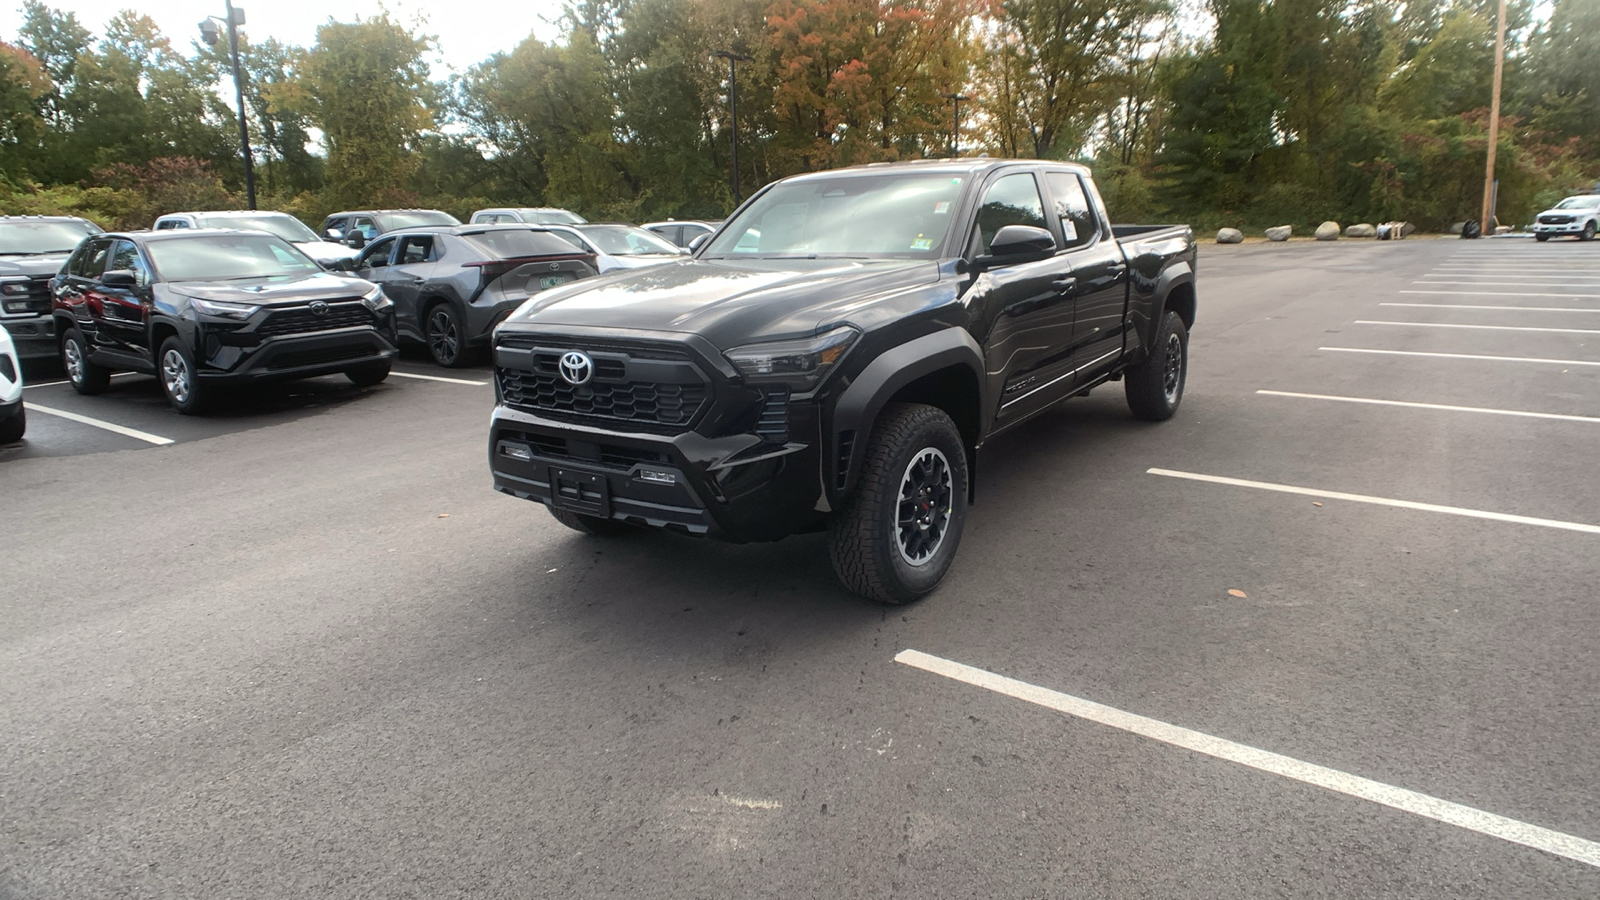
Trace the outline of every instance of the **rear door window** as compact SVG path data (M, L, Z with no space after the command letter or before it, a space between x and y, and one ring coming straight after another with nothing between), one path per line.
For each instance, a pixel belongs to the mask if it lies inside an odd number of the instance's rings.
M1087 246L1095 241L1100 229L1099 224L1080 179L1076 174L1068 172L1048 172L1046 178L1054 203L1054 211L1061 227L1067 248Z

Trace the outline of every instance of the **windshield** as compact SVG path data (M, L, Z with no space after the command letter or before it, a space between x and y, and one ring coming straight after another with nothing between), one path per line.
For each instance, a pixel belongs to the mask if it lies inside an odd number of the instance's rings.
M528 209L523 211L523 219L527 222L541 224L586 224L587 220L580 216L567 210L551 209Z
M1570 209L1589 208L1600 205L1600 196L1581 196L1567 198L1552 208L1559 209Z
M260 216L226 216L206 217L200 222L201 227L264 231L291 242L314 242L320 240L311 230L297 219L288 215L274 216L262 215Z
M461 224L456 218L444 212L429 210L419 210L375 215L384 232L423 226L453 226Z
M654 254L677 254L677 247L646 230L630 226L595 225L582 227L581 231L604 253L614 256L632 256Z
M86 235L101 233L101 229L85 221L56 221L52 222L15 221L0 223L0 256L21 256L70 253Z
M763 194L716 236L702 255L709 258L808 256L902 257L925 258L936 253L948 230L954 204L965 180L960 175L921 173L848 174L780 183Z
M493 258L505 259L533 256L572 256L575 248L564 239L547 232L518 229L491 230L462 235L467 241Z
M145 246L161 280L170 282L289 278L300 277L321 271L320 267L296 248L278 237L260 234L196 234L168 240L152 240Z

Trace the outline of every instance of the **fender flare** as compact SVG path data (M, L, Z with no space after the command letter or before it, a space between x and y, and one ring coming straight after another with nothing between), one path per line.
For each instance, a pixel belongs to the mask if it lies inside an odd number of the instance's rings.
M1153 293L1160 298L1152 309L1152 313L1139 338L1141 345L1141 357L1146 356L1152 351L1156 336L1174 290L1183 286L1189 286L1192 290L1196 281L1194 269L1188 261L1181 260L1162 272Z
M883 352L859 373L834 404L828 438L831 451L823 461L828 483L837 495L846 493L855 486L865 455L865 445L873 424L889 400L896 392L923 376L954 366L963 366L971 372L979 391L979 421L967 447L969 468L975 475L977 446L985 429L984 412L988 409L984 359L981 348L965 328L950 327L923 336Z

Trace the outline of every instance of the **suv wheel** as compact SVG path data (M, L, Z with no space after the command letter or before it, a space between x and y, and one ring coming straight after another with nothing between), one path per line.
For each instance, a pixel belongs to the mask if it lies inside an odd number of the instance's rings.
M1591 241L1595 239L1597 229L1595 221L1589 221L1584 227L1580 236L1580 241Z
M459 315L448 303L439 303L429 309L424 326L425 338L430 354L439 365L452 368L461 366L465 358L464 328Z
M829 522L830 555L838 577L850 590L884 604L904 604L934 591L952 564L962 534L968 495L968 474L964 443L954 423L941 409L921 404L890 404L875 425L858 489Z
M578 513L572 511L548 507L553 517L562 524L572 529L586 534L600 536L613 536L633 532L638 529L625 523L608 518Z
M164 341L159 350L157 374L168 402L178 412L185 415L198 415L204 413L209 397L209 389L203 386L197 376L197 369L191 352L177 336L171 336Z
M1184 322L1176 312L1165 311L1151 356L1128 372L1125 377L1125 394L1131 410L1136 418L1152 421L1162 421L1173 417L1180 403L1186 380L1188 334Z
M359 387L371 387L383 382L390 375L391 365L388 361L382 363L369 365L349 370L344 373L353 384Z
M62 363L74 391L84 395L93 395L101 393L109 386L110 370L87 359L87 345L81 332L76 328L70 328L62 335L61 350Z
M1547 233L1540 232L1535 234L1535 238L1536 242L1547 242L1551 236Z

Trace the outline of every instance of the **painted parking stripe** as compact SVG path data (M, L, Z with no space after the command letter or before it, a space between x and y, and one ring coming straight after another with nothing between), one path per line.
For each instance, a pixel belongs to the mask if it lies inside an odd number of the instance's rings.
M1600 361L1516 357L1508 356L1419 351L1411 351L1339 347L1319 347L1318 351L1325 351L1440 358L1516 362L1570 366L1600 366Z
M171 439L167 438L75 413L38 405L30 401L26 404L29 411L35 411L81 423L157 445L168 445L175 442Z
M907 648L894 656L897 663L1166 744L1412 814L1600 868L1600 843L1435 797L1174 725Z
M1412 501L1241 479L1157 468L1149 468L1146 473L1166 477L1283 493L1371 504L1411 510L1436 513L1594 534L1600 534L1600 525L1549 519Z
M1511 292L1496 291L1492 292L1453 290L1442 290L1438 291L1405 289L1398 292L1402 294L1435 294L1458 295L1493 296L1500 297L1519 296L1542 297L1591 298L1600 298L1600 294L1541 293ZM1528 285L1533 286L1548 287L1548 285Z
M1378 306L1389 307L1423 308L1469 310L1514 311L1533 312L1557 312L1600 313L1600 307L1589 308L1575 307L1536 307L1460 304L1382 302Z
M1542 327L1490 325L1447 323L1388 321L1375 320L1356 320L1354 324L1369 325L1486 330L1580 334L1600 334L1600 329L1573 329Z
M446 383L477 386L487 385L488 381L462 379L429 375L416 374L391 370L390 375L400 377Z
M1443 280L1426 276L1426 280L1413 281L1412 284L1427 285L1454 285L1487 286L1507 285L1516 286L1561 287L1564 285L1548 284L1535 284L1531 285L1525 280L1510 281L1460 280ZM1588 289L1600 286L1600 282L1591 281L1578 284L1570 284L1570 287L1581 289Z
M1404 401L1270 390L1257 390L1258 395L1388 406L1456 412L1462 412L1600 424L1600 417L1462 406L1409 401Z
M54 381L30 384L25 384L24 389L48 386L72 384L69 380ZM109 377L114 378L131 377L140 375L145 373L131 372L112 373Z

